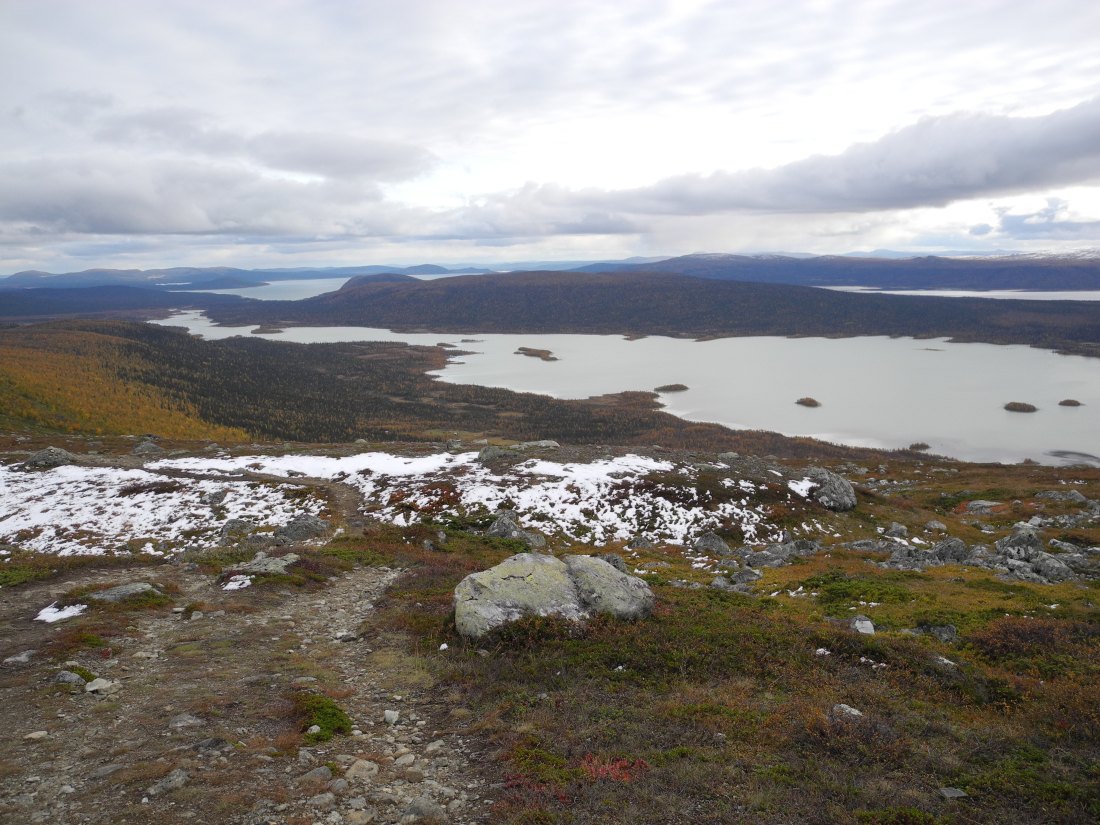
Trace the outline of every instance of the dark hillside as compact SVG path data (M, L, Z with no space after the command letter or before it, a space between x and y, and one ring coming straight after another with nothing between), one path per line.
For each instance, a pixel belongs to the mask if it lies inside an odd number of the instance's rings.
M351 325L458 332L550 332L711 337L758 335L844 336L869 335L948 337L963 341L1027 344L1088 354L1100 354L1100 303L966 299L849 294L800 286L721 281L653 273L601 273L536 273L472 276L406 284L370 284L295 302L252 302L211 308L212 318L226 324Z
M651 264L597 264L578 270L590 272L658 272L711 279L821 286L867 286L885 289L1040 290L1100 290L1100 257L1042 257L1016 256L989 258L952 258L932 256L899 259L832 256L797 258L776 255L760 256L700 254L677 257Z

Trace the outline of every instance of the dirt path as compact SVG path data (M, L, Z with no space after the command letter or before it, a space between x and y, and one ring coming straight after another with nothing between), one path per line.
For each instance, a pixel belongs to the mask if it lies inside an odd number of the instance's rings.
M410 657L399 639L356 631L401 571L360 567L316 589L253 587L226 593L208 576L179 563L141 570L91 572L56 581L0 591L0 659L36 650L23 661L0 665L0 821L66 823L315 823L488 822L492 793L474 737L464 735L469 713L451 705L433 681L430 657ZM164 607L138 612L104 612L50 625L31 620L40 609L74 586L150 580L172 593L179 612ZM292 698L304 692L330 696L354 720L354 733L314 745L303 744ZM53 682L68 661L112 683L104 696ZM107 648L81 646L71 630L96 624L124 637ZM383 721L386 710L399 712L396 725ZM72 649L57 649L66 638Z

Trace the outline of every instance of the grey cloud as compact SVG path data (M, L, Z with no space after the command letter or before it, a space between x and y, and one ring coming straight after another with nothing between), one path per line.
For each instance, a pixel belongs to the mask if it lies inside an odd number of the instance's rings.
M355 185L342 182L304 182L268 177L240 167L158 160L138 160L116 157L91 162L84 158L43 160L0 165L0 220L48 232L107 234L213 234L388 235L401 229L407 210L397 205L382 205L380 191L372 184Z
M408 179L425 172L434 162L433 154L420 147L402 143L363 139L339 134L295 132L268 132L251 139L247 144L249 153L264 164L272 168L317 174L329 177L351 176L388 181Z
M1100 240L1100 221L1082 221L1067 219L1066 214L1068 205L1063 199L1049 198L1047 207L1033 213L1023 214L1010 214L1003 211L999 219L999 231L1015 240L1080 241Z
M947 205L950 201L1100 180L1100 97L1046 116L1032 118L966 114L927 118L873 142L855 145L837 156L816 156L776 168L671 177L648 187L610 192L584 191L569 194L557 187L546 187L536 196L548 206L610 209L633 213L695 215L740 210L771 212L853 212Z

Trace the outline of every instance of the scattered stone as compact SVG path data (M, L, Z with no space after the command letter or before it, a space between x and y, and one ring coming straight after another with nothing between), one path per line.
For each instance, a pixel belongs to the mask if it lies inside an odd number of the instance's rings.
M514 449L520 450L541 449L559 449L560 445L557 441L551 440L540 440L536 441L525 442L515 445Z
M400 820L401 823L437 822L441 823L447 821L447 813L441 806L428 797L418 797L411 802L405 810Z
M853 721L857 720L863 717L863 713L857 709L846 704L838 703L833 706L829 715L830 721L836 722Z
M468 638L479 638L494 629L525 616L558 616L571 621L583 621L593 612L605 612L623 618L640 618L652 610L654 598L648 584L637 578L620 572L605 561L591 556L567 556L564 561L551 556L524 553L510 557L493 568L466 576L455 589L456 626L460 634Z
M286 575L288 567L301 559L297 554L289 553L280 557L269 556L263 551L258 551L255 557L250 561L232 568L222 573L223 579L233 575Z
M28 664L37 652L37 650L26 650L21 653L6 657L3 661L3 664L7 665Z
M277 529L274 535L274 543L278 546L300 543L325 536L329 531L330 523L311 514L305 514L296 517L284 526Z
M189 714L185 713L172 717L169 721L168 725L170 729L180 729L192 727L199 727L206 724L204 720Z
M970 796L965 792L960 789L951 787L945 787L938 789L941 797L947 800L961 799Z
M86 683L85 679L77 673L67 670L62 670L56 674L53 680L54 683L73 686L83 688Z
M714 532L707 532L698 536L692 544L692 550L697 553L715 555L727 555L731 552L727 543Z
M644 536L638 535L631 539L627 546L628 549L637 550L642 550L651 549L657 546L653 541Z
M86 692L102 696L113 695L121 690L121 684L117 682L108 680L101 677L93 680L87 683L84 688Z
M1004 504L998 501L982 500L974 500L967 503L966 508L966 513L977 515L988 515L993 513L996 508L1000 507Z
M331 769L327 766L322 765L298 776L294 783L299 784L310 782L329 782L333 777Z
M118 603L134 597L149 594L161 595L161 591L148 582L133 582L120 585L103 590L87 593L83 598L90 601L110 603Z
M379 772L379 766L374 762L367 760L358 759L347 768L344 775L345 778L352 782L360 782L365 783L373 781Z
M384 711L384 722L388 725L395 725L399 718L400 712L396 710L388 709Z
M885 531L884 535L889 538L906 538L908 535L908 531L907 527L897 522L892 522L889 528Z
M120 764L112 763L98 767L89 774L89 778L95 780L105 778L121 770L124 766Z
M1039 499L1061 502L1065 502L1081 504L1087 504L1089 499L1078 490L1068 490L1066 491L1047 491L1039 492L1035 497Z
M49 735L47 730L38 730L24 735L23 739L26 741L38 741L47 738Z
M336 804L336 796L331 792L324 792L311 798L308 803L310 807L321 810L330 810L334 808Z
M947 530L947 526L943 522L936 520L930 520L924 524L924 529L929 532L944 532Z
M520 457L518 452L514 449L504 448L496 446L487 446L480 450L477 457L479 462L486 463L506 459L514 460Z
M532 549L540 549L546 547L546 539L541 534L525 530L520 527L517 520L517 514L511 511L504 511L493 523L486 532L487 536L506 538L520 541Z
M868 617L861 615L856 615L850 619L849 625L852 629L861 634L868 635L875 635L875 627L873 623Z
M162 779L147 789L146 794L151 797L177 790L185 786L190 781L190 774L186 771L182 769L175 769Z
M24 461L24 467L46 469L72 464L76 462L76 456L65 450L57 447L49 446L35 453Z
M138 445L133 449L132 454L136 456L157 457L165 455L167 451L151 441L144 441Z
M855 492L850 482L837 474L820 467L811 467L806 470L806 477L816 485L812 490L810 494L813 499L828 509L838 512L844 512L855 508L857 504Z

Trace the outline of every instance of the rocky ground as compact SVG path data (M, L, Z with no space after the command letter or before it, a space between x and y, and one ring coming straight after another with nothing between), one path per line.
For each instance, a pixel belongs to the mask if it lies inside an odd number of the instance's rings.
M5 651L16 651L0 670L0 726L6 740L0 765L0 819L9 822L92 823L187 822L264 823L485 822L494 794L475 740L466 733L470 715L433 692L431 672L408 664L396 639L356 633L398 570L359 567L335 579L326 588L226 591L209 576L181 564L165 564L136 576L118 571L96 572L5 591L0 611ZM106 621L126 624L126 640L106 648L78 648L58 659L64 625L31 621L39 610L75 587L136 581L149 581L174 594L177 609L106 613ZM311 745L301 739L291 708L293 696L304 692L336 696L355 726L350 735ZM57 681L72 671L98 677L92 684L67 676L75 685Z
M159 823L666 822L671 810L698 810L698 821L827 822L858 807L887 811L876 822L941 820L887 818L897 793L913 808L951 813L943 790L985 797L983 822L1075 821L1090 811L1091 715L1096 582L1100 574L1100 469L982 466L933 460L820 469L772 458L534 443L504 446L434 444L367 453L368 444L310 450L283 445L187 448L135 438L92 451L74 438L63 455L18 441L0 466L0 583L0 822ZM451 595L462 577L526 548L549 554L613 552L617 568L653 585L657 610L649 622L598 622L588 638L537 625L500 644L457 637ZM866 718L854 735L836 714L854 702ZM1031 761L978 768L989 751ZM104 590L140 583L121 603L103 601ZM1002 717L993 696L1019 702L1018 718ZM1029 770L1065 777L1047 788ZM52 605L69 619L36 621ZM896 743L882 755L882 730ZM1002 744L983 744L992 729Z

